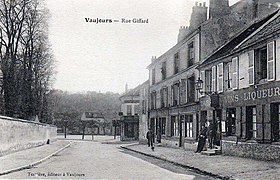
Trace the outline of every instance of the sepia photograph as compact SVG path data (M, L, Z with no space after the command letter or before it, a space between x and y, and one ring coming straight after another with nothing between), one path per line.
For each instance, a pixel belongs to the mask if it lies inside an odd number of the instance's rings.
M120 0L0 0L0 179L119 179L123 180L138 179L159 179L198 180L231 179L241 180L258 179L263 180L280 178L280 0Z

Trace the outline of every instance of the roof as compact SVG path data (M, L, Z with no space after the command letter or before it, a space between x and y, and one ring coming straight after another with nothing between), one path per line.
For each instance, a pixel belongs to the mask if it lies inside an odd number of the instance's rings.
M202 67L215 61L223 57L230 55L235 48L243 42L251 35L255 32L267 22L275 16L278 12L277 10L276 12L275 12L260 20L253 23L246 28L235 36L230 40L222 46L216 51L206 58L197 68ZM255 42L258 37L256 36L256 37L249 41L251 42ZM260 33L267 36L268 34L266 33ZM278 22L279 29L280 28L280 24L278 20L277 22ZM273 30L269 30L270 33ZM277 23L273 23L274 25Z
M263 40L273 36L277 34L280 34L280 18L279 14L272 20L274 21L269 22L265 27L256 32L257 33L247 39L246 40L246 41L241 44L240 44L239 48L242 49L247 47L253 44L263 41Z
M143 83L139 85L133 89L122 95L120 98L128 96L140 96L140 89L144 86L149 83L149 80L148 80Z
M84 121L88 121L92 120L100 122L104 122L104 115L103 117L102 113L96 112L84 112L82 115L81 120Z

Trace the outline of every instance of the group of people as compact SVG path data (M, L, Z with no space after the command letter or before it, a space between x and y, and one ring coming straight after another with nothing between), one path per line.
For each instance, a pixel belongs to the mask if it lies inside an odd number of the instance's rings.
M202 151L203 151L204 148L206 144L206 140L208 137L208 146L211 150L213 147L214 141L216 138L216 128L215 123L214 125L211 121L209 125L207 128L207 124L203 125L200 132L199 137L197 149L195 152L198 153Z
M195 152L197 153L202 152L206 144L206 139L208 138L208 146L211 150L213 147L213 145L216 138L216 127L214 123L210 122L209 126L207 128L207 124L203 125L200 132L198 139L199 139L198 142L197 150ZM155 135L151 128L147 131L146 137L148 141L148 147L151 147L152 151L154 151L154 145ZM156 135L156 139L158 143L161 143L161 133L159 129L158 130Z

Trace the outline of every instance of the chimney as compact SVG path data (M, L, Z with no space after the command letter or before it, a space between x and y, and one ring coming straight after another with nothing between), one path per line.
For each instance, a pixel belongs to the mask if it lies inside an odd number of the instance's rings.
M207 15L208 7L206 7L206 2L200 3L196 2L195 5L194 7L193 5L193 8L190 21L190 26L189 28L191 31L195 29L202 23L207 20Z
M151 61L152 63L155 59L156 61L156 56L152 56Z
M222 16L226 15L230 13L229 0L210 0L209 11L209 18L220 18Z
M128 84L126 82L125 89L125 93L129 92L128 91Z
M189 29L188 26L181 26L179 30L179 32L177 42L179 42L185 38L188 34L189 33Z

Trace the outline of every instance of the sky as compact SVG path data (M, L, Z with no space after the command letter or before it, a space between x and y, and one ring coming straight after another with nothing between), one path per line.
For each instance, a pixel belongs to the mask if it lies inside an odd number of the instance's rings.
M57 66L56 70L57 72L54 88L72 92L84 92L89 91L122 93L125 89L126 82L129 88L133 88L149 79L146 67L150 64L152 55L158 57L176 44L180 26L188 26L192 7L196 1L204 2L200 0L131 0L45 0L47 6L50 12L51 16L49 20L49 36ZM120 22L106 23L92 23L86 22L85 18L98 19L107 19L120 20ZM148 19L148 23L121 23L122 18L127 19L139 18ZM239 0L230 0L231 5Z

